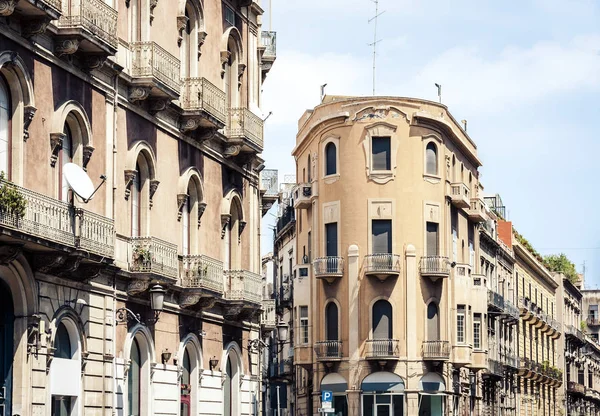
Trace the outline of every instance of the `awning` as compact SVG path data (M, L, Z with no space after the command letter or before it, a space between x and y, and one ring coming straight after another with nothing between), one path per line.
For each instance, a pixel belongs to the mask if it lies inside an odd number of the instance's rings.
M403 380L396 374L389 372L382 371L380 372L376 372L369 375L364 379L361 386L361 390L366 393L371 392L393 392L400 393L404 392L404 388L405 386Z
M419 382L419 389L423 392L427 392L431 394L435 394L437 392L445 392L445 383L442 377L439 374L431 372L433 373L428 373L423 376Z
M344 393L348 390L348 386L346 380L338 373L330 373L323 378L321 382L321 391L326 390L333 391L331 392L338 393L342 392Z

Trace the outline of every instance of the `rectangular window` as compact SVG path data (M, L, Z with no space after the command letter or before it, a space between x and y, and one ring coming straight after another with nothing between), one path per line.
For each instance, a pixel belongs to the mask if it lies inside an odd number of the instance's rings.
M383 253L392 253L392 220L372 220L372 254Z
M336 257L338 256L337 227L337 223L329 223L325 225L326 250L326 256L331 257Z
M598 305L590 305L589 308L588 316L593 319L597 319L598 317Z
M372 170L391 170L391 141L390 137L372 137Z
M307 344L309 343L308 322L308 306L300 306L300 343L303 344Z
M226 5L224 5L224 17L226 22L232 26L235 26L235 14L234 10L230 7Z
M481 320L482 318L480 313L475 313L474 315L473 326L473 345L474 349L481 349Z
M457 329L456 327L457 335L457 343L460 344L464 344L465 342L465 314L466 310L465 305L458 305L457 308Z
M427 256L435 256L439 255L439 239L438 235L439 225L438 223L426 222L426 230L427 234L426 241L426 252Z

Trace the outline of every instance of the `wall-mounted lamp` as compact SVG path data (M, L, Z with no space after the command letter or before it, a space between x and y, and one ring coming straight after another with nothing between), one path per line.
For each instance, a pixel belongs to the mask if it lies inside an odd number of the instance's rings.
M168 363L168 362L171 358L172 353L166 348L161 354L161 360L163 365Z
M209 365L211 370L215 369L218 365L219 361L216 357L217 356L213 356L209 361Z
M149 319L147 323L152 324L156 323L164 307L164 298L166 291L160 284L154 284L150 289L150 305L154 315L153 319ZM123 307L116 310L115 312L116 320L116 324L124 324L133 320L139 324L146 325L146 322L142 321L140 314L135 313L127 308Z

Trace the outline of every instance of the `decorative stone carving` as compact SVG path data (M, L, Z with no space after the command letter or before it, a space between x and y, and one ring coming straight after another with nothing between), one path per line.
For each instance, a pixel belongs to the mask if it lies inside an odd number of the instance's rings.
M183 308L187 308L195 305L199 302L201 298L201 294L193 294L185 293L181 295L180 294L179 303L180 307Z
M206 129L201 129L194 137L196 141L200 144L201 144L206 141L210 140L216 137L218 132L218 129L214 128L210 128Z
M222 65L221 74L221 78L223 78L225 74L225 66L229 60L231 55L232 54L228 51L221 51L220 55L221 61L221 67Z
M237 320L240 314L242 313L243 309L243 305L241 304L228 304L226 308L223 310L225 319L230 320Z
M84 64L85 68L89 71L101 68L104 64L108 58L104 55L86 55L84 59Z
M83 169L87 171L87 164L88 164L95 149L92 145L87 145L83 147Z
M158 112L163 111L165 110L171 101L170 99L150 99L149 102L148 107L148 111L153 115L157 114Z
M37 110L35 107L29 105L24 107L24 132L23 137L24 141L27 141L29 137L29 130L28 130L31 123Z
M137 174L137 170L125 170L124 172L125 184L125 199L128 200L131 192L131 187L135 179Z
M204 296L206 297L202 297L199 303L199 306L203 309L208 309L213 308L217 301L217 298L213 296Z
M36 35L41 34L45 32L49 23L49 20L45 18L40 19L32 19L27 21L23 26L22 33L25 38L30 38Z
M221 238L223 239L225 235L226 229L227 225L228 226L231 219L231 215L227 214L221 214L221 224L222 228L221 233Z
M204 213L207 206L207 203L203 202L200 202L198 205L198 228L201 224L201 219Z
M247 66L243 63L239 63L238 66L238 87L241 87L242 82L242 78Z
M203 119L199 116L186 116L188 117L183 117L180 126L180 131L183 133L187 133L187 132L195 130L200 126L200 121Z
M203 31L199 31L198 36L198 59L200 59L202 52L201 53L201 48L205 42L207 36L207 32Z
M27 351L28 355L33 353L36 358L41 347L41 334L39 329L41 320L41 315L37 314L34 314L27 317Z
M0 245L0 264L7 264L15 260L22 252L22 245Z
M177 197L178 213L177 220L180 222L183 214L183 208L189 197L187 194L178 194Z
M0 16L6 17L12 15L14 12L15 7L18 2L18 0L0 0Z
M55 47L55 52L59 57L65 55L71 55L75 53L78 49L79 45L79 39L61 39L56 42Z
M127 289L127 294L130 296L134 296L141 293L145 292L149 287L150 283L149 281L139 280L136 279L129 282Z
M150 180L149 193L149 203L150 209L153 205L153 197L157 190L160 183L161 182L155 179L151 179L153 180Z
M50 161L51 167L55 167L59 152L62 148L63 140L66 135L63 133L50 133L51 158Z
M188 23L189 19L187 16L183 15L181 16L177 16L177 20L178 38L178 46L182 46L181 45L183 38L183 33Z
M154 19L154 10L156 7L158 3L158 0L150 0L150 24L152 24Z
M238 240L242 241L241 240L241 237L244 230L247 224L247 222L242 220L239 221L239 225Z
M226 158L228 158L236 156L240 153L241 149L241 145L231 145L226 147L224 150L223 155Z
M50 370L52 360L53 360L56 349L53 347L48 346L47 348L46 357L46 373L48 374Z
M145 87L138 86L134 87L129 88L129 101L133 102L146 100L149 96L151 91L151 87Z

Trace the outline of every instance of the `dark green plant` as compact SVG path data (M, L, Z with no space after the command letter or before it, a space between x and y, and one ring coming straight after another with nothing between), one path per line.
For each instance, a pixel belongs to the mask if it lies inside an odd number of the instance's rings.
M148 264L152 261L152 257L149 249L148 248L144 248L140 246L136 246L133 251L133 256L134 262L140 262L143 264Z
M7 214L17 217L19 219L23 218L25 214L27 202L25 198L15 185L5 179L5 173L0 171L0 213Z
M544 257L544 263L550 271L564 274L571 283L576 283L579 279L579 277L574 264L568 258L564 253L561 253L557 255L549 255Z

